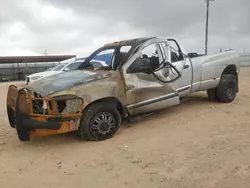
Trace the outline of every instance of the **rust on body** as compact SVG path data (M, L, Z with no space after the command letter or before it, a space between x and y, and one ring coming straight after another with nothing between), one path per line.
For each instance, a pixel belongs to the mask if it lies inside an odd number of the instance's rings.
M29 137L42 136L65 133L78 130L81 118L85 114L84 110L91 104L104 99L113 99L119 102L125 108L126 104L134 100L134 95L129 95L126 90L125 84L120 70L83 70L85 69L62 73L44 78L25 86L18 88L15 86L11 85L8 90L7 103L8 115L11 126L17 129L18 134L20 134L20 127L27 127ZM140 39L121 41L108 44L101 48L112 47L119 48L119 47L128 45L132 46L126 57L136 48L138 44L142 43L148 39L146 38L140 38ZM128 112L124 110L123 115L124 117L128 116ZM143 93L144 97L149 94ZM47 126L51 124L51 128Z

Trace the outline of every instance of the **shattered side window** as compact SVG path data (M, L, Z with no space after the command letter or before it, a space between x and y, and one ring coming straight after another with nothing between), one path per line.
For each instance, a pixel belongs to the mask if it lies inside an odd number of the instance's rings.
M150 63L153 69L157 68L158 67L160 63L159 52L157 46L159 44L152 44L148 46L141 50L139 57L140 58L145 58L150 60Z
M160 44L160 48L162 52L163 58L164 60L167 59L167 44L165 43L158 43Z
M152 44L148 46L143 49L142 50L140 53L140 58L147 58L149 59L156 58L160 57L158 55L157 49L155 44Z
M180 49L176 43L177 42L171 41L168 42L170 46L171 60L171 62L175 62L183 60L183 57L181 53L180 55Z

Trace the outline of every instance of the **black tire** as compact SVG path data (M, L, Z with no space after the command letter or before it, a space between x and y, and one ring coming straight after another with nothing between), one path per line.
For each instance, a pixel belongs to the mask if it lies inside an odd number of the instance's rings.
M207 89L207 93L209 101L219 101L217 94L217 88L213 88L208 90Z
M13 109L7 106L7 112L9 123L12 128L15 128L15 113Z
M221 102L228 103L232 102L235 98L237 93L238 84L236 76L231 74L225 74L223 75L222 76L220 82L217 88L216 89L217 96L219 101Z
M9 97L11 97L12 99L13 95L13 90L17 90L17 87L13 85L12 85L10 86L9 86L7 94L7 98L6 102L7 112L9 123L12 128L15 128L15 122L16 124L15 115L15 111L11 108L10 101Z
M22 124L22 120L23 120L22 116L20 115L19 109L16 110L19 112L19 113L16 113L16 120L18 123L16 125L16 129L18 136L19 140L23 142L29 141L30 140L29 136L29 132L30 130Z
M121 116L117 109L116 109L115 105L111 105L110 103L97 103L92 105L85 110L82 118L80 124L78 131L78 134L82 139L90 141L100 141L105 140L110 138L116 133L120 126L121 122Z
M29 129L28 129L24 127L16 127L17 132L19 140L23 142L29 141L30 140L29 135Z

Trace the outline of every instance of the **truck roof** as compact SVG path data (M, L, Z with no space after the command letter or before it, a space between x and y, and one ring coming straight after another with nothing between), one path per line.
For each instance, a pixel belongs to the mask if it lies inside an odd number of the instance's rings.
M104 45L104 47L111 46L121 46L134 45L140 43L142 43L150 39L155 38L157 37L144 37L142 38L138 38L126 40L118 41L110 43Z

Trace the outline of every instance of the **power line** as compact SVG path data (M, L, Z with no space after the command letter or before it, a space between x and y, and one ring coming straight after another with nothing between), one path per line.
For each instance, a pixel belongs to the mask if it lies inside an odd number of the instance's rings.
M207 55L207 51L208 39L208 23L209 13L209 9L210 1L216 1L214 0L205 0L207 6L206 19L206 32L205 36L206 34L205 39L205 55Z

